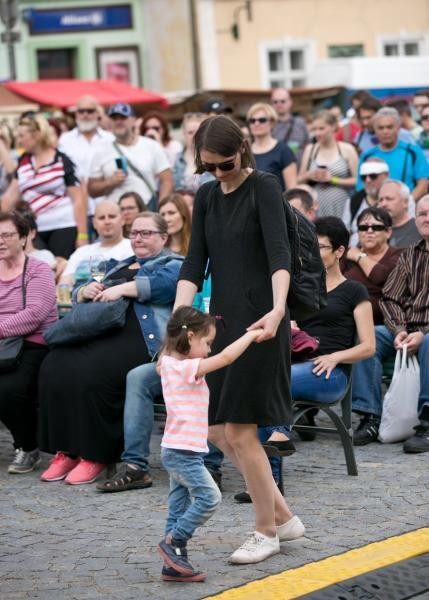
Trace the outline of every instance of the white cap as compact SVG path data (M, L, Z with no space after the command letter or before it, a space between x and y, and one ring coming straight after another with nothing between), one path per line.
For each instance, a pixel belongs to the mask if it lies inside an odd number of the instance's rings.
M386 162L372 161L368 161L361 164L359 172L361 176L364 175L374 174L389 173L389 167Z

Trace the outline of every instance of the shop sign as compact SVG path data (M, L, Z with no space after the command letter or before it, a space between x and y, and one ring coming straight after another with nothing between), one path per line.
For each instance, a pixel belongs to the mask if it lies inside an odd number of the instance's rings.
M29 23L30 33L34 35L57 33L63 33L81 31L98 31L103 30L126 29L132 28L132 13L130 5L113 5L115 6L90 7L66 9L56 9L46 10L28 9L23 12L24 20Z

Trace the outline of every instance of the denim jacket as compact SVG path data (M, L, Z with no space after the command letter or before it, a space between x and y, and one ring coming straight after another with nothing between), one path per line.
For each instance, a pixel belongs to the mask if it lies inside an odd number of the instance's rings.
M158 351L163 340L167 322L171 314L176 292L177 281L183 258L167 250L163 250L157 257L147 259L136 272L135 280L138 294L137 299L131 299L149 353L152 358ZM113 259L108 261L105 279L123 268L136 262L136 257L132 256L121 261ZM78 287L73 291L73 297L76 298Z

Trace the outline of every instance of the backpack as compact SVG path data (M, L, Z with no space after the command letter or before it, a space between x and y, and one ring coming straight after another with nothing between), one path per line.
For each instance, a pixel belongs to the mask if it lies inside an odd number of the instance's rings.
M291 252L291 273L290 286L287 301L291 319L298 321L309 318L327 306L326 273L320 254L318 241L314 225L305 216L283 199L283 203L286 219L287 230ZM256 210L256 204L254 196L254 188L252 187L252 204ZM262 178L266 173L258 172Z

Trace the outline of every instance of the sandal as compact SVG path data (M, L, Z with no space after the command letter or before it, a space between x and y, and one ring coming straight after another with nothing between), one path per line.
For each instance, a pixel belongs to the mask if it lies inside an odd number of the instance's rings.
M130 467L126 463L122 463L116 473L110 478L97 484L96 488L100 491L105 492L119 492L134 489L139 489L151 487L153 482L148 472L140 469Z

